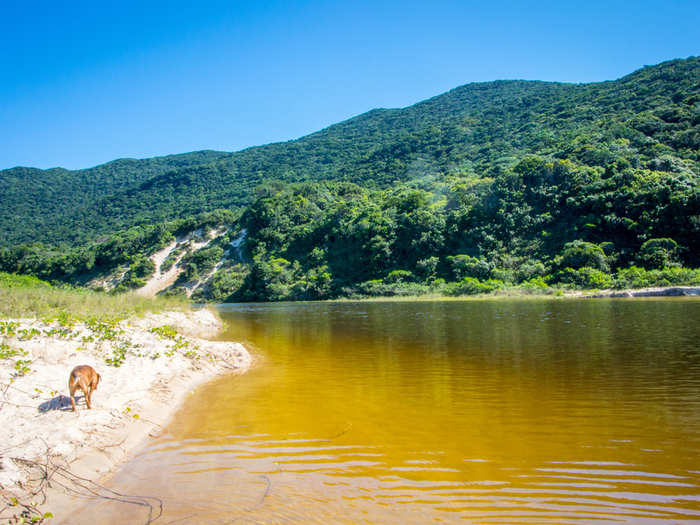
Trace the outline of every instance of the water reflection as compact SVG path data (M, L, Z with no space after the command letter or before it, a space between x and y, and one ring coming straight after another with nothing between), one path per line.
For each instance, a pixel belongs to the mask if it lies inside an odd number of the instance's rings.
M428 521L496 523L533 522L578 523L602 519L640 523L700 521L700 301L655 299L583 301L509 300L462 302L233 305L221 307L227 320L226 339L244 341L260 355L258 366L244 376L221 378L202 388L186 404L162 437L152 442L111 483L122 492L158 494L166 500L165 522L250 523L424 523ZM112 523L123 523L126 510L121 508Z

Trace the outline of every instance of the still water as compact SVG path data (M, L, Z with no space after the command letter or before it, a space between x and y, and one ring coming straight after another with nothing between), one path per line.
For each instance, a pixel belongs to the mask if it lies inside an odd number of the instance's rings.
M161 523L589 523L603 521L638 523L679 523L700 521L700 301L694 299L598 300L499 300L461 302L307 303L221 306L227 329L222 338L246 343L258 360L248 374L217 379L191 395L161 437L152 440L109 484L121 493L159 496L166 504ZM106 523L144 523L144 507L102 502L89 508Z

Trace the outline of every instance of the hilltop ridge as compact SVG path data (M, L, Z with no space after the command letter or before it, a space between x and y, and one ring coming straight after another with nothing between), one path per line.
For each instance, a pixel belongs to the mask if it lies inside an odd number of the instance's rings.
M206 151L140 160L123 159L81 171L16 169L0 171L0 188L5 204L0 213L0 269L34 274L47 279L83 283L120 267L129 287L135 287L154 272L149 257L177 237L202 228L226 231L198 252L178 259L183 268L176 288L205 274L214 286L196 286L206 297L221 298L238 285L246 289L237 298L289 297L289 293L276 294L258 283L285 275L289 283L302 282L299 297L328 297L355 290L358 283L387 278L394 271L406 271L411 276L390 278L415 282L468 277L451 258L461 255L485 262L480 277L512 282L565 270L560 260L567 245L577 242L598 246L601 260L584 266L607 272L643 262L650 268L672 264L699 265L700 246L700 58L692 57L644 67L617 80L584 84L516 80L470 83L402 109L375 109L296 140L253 147L233 153ZM244 230L248 232L243 250L234 257L228 244ZM285 260L279 268L272 263L254 273L256 261ZM310 278L326 283L313 292ZM236 276L228 270L239 264Z

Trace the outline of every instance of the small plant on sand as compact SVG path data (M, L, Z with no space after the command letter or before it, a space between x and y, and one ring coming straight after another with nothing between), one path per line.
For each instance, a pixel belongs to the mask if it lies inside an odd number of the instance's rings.
M28 352L20 348L13 348L6 344L2 343L0 346L0 359L9 359L18 356L27 356Z
M19 351L15 349L4 343L0 343L0 359L8 359L19 355Z
M13 375L14 377L18 377L23 376L30 372L31 368L28 366L33 362L30 360L20 360L15 361L14 367L15 371Z
M174 340L178 335L174 327L168 325L164 325L159 327L154 327L150 329L150 332L155 334L164 339L170 339Z
M95 335L97 340L102 341L106 340L113 341L125 332L118 326L120 320L116 319L109 321L98 320L94 318L91 318L86 321L88 327Z
M35 337L42 335L40 330L34 328L29 329L21 329L17 331L18 336L19 340L25 341L33 339Z
M122 412L122 414L132 417L134 419L140 419L140 417L138 413L135 413L131 414L131 408L127 406Z
M77 333L72 331L69 327L56 327L44 331L44 335L50 337L57 337L63 339L69 339L77 335Z
M190 359L194 360L198 360L199 358L198 351L197 353L198 348L195 347L195 348L188 350L184 352L184 356Z
M174 342L173 347L172 345L173 350L178 350L190 347L190 343L188 340L181 336L177 336L174 340Z
M60 325L64 327L71 328L75 326L77 319L67 312L65 311L60 311L55 317L55 321Z
M11 321L0 321L0 335L12 336L16 334L17 329L19 325L19 323Z
M164 325L165 326L155 327L150 329L150 332L155 334L164 339L169 339L173 341L172 345L164 354L169 357L172 357L176 351L186 349L183 353L184 356L194 360L199 358L197 350L199 350L198 346L193 346L186 338L178 334L172 326Z
M132 345L128 341L124 341L115 348L113 350L112 356L105 359L106 363L111 366L119 367L125 362L127 353Z

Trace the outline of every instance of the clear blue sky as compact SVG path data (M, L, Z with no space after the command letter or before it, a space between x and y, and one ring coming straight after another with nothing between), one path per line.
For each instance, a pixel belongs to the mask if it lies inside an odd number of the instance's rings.
M582 82L616 79L644 65L700 54L700 0L460 1L224 1L26 1L0 0L0 169L15 166L84 168L126 156L139 158L204 149L232 151L253 145L297 138L375 107L404 107L469 82L511 78Z

